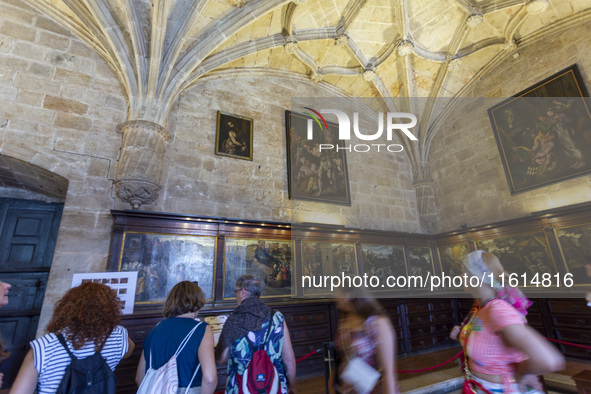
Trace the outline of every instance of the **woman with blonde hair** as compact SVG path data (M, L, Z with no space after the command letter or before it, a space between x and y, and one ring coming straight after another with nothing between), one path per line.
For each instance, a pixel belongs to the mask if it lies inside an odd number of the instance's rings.
M382 393L386 394L398 393L398 386L395 372L396 338L396 334L392 324L381 305L364 288L338 289L334 300L339 313L339 319L335 344L335 356L338 363L329 378L329 393L358 393L360 389L355 383L347 379L350 371L363 380L368 380L371 375L377 377L376 371L380 374L375 386L370 389L372 394ZM359 369L359 364L369 372L364 377Z
M494 254L479 250L468 254L464 262L464 269L467 274L483 280L482 286L466 287L466 291L475 298L475 304L463 327L455 326L450 336L453 339L459 339L464 349L467 361L467 383L478 392L513 393L536 393L544 390L537 376L543 374L563 369L565 364L564 357L546 340L526 323L526 309L532 304L518 288L502 287L501 276L506 273L500 261Z

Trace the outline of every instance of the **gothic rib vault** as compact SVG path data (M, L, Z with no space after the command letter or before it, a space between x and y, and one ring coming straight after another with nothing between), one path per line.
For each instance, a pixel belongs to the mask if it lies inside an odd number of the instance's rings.
M465 97L481 77L523 46L566 29L591 17L591 6L587 0L30 0L30 3L68 29L89 45L105 59L119 79L127 96L128 120L119 129L124 134L116 184L119 197L134 207L154 201L158 193L165 142L170 136L164 128L173 103L185 89L210 78L232 78L242 73L256 73L262 77L275 73L304 75L315 83L325 84L345 96L383 98L384 105L392 109L391 97L402 98L403 107L398 110L413 111L413 98L427 98L415 131L419 139L418 143L400 140L413 166L420 215L427 219L435 214L434 197L428 167L429 148L441 120L453 107L453 100L444 108L435 108L435 97ZM146 161L146 151L154 152L154 157Z

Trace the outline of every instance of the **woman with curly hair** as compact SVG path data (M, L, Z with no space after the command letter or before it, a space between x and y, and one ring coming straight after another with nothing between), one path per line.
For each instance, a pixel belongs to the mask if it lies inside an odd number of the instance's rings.
M55 392L58 387L71 360L66 350L58 340L58 334L62 334L71 352L78 358L86 358L99 351L111 369L115 368L122 359L130 356L136 346L128 337L127 329L119 325L121 315L119 299L113 290L105 285L97 283L84 283L79 286L71 289L56 303L53 315L46 329L49 334L30 342L31 347L24 360L11 391L15 393L32 393L37 389L39 394Z

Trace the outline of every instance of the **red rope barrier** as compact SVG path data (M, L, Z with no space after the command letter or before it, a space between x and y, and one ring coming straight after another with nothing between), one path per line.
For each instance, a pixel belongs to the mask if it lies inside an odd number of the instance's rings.
M305 359L312 356L313 355L323 350L321 349L317 349L307 354L296 360L296 364L297 363L304 360Z
M549 338L546 338L550 341L559 343L575 347L591 350L591 346L581 345L558 340Z
M463 350L461 351L451 358L439 364L432 367L425 368L416 370L399 370L396 372L401 373L412 373L423 372L435 369L440 367L454 360L459 357L463 352Z

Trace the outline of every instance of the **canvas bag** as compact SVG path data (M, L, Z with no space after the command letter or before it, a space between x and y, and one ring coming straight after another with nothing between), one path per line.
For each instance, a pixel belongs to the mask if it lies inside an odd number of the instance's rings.
M173 356L164 365L157 369L152 369L153 359L150 349L150 367L147 371L137 391L138 394L176 394L178 390L178 373L176 360L178 356L190 339L200 324L202 324L200 321L187 335L180 344ZM200 367L200 363L196 369L187 388L190 388L192 383Z
M71 359L71 362L66 369L63 377L56 391L57 394L114 394L116 389L117 380L113 372L98 350L91 356L81 359L75 357L68 347L63 335L60 333L56 335L61 344L66 350Z
M269 339L273 324L274 312L269 322L267 331L263 343L259 346L255 348L246 335L246 337L249 345L253 351L253 356L251 360L248 364L243 374L242 380L242 384L239 388L239 394L275 394L279 392L279 374L265 349L265 345Z

